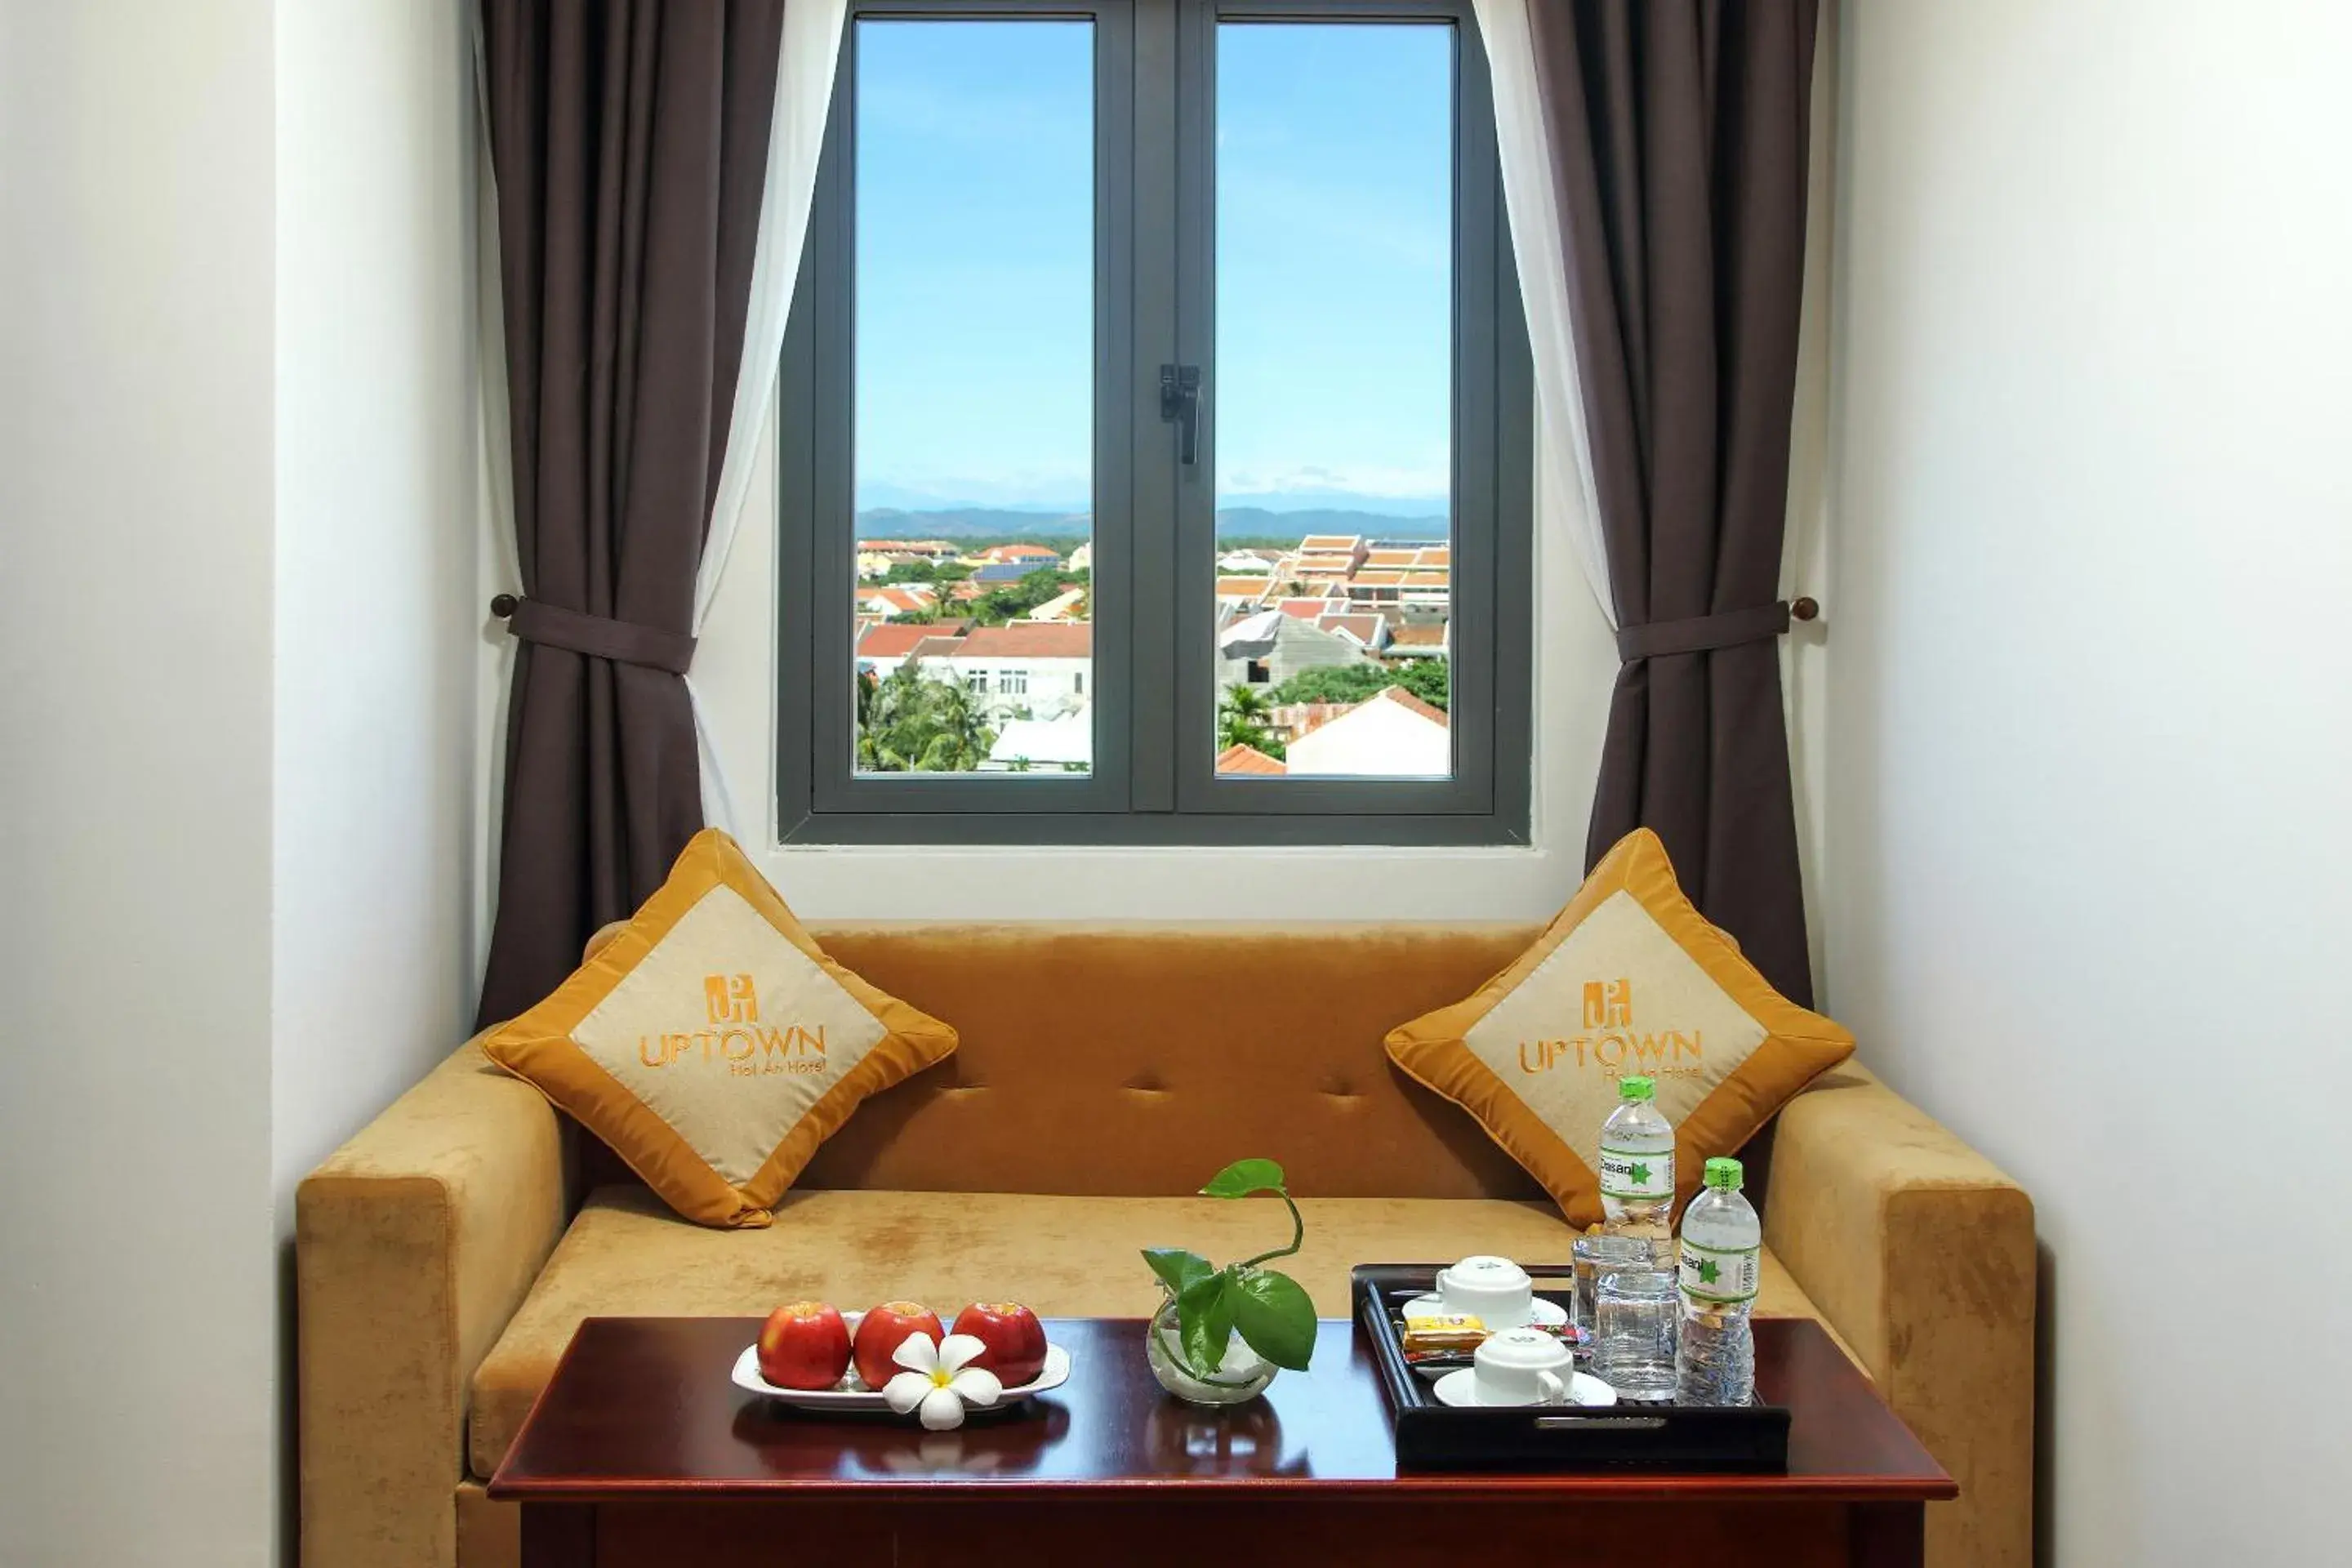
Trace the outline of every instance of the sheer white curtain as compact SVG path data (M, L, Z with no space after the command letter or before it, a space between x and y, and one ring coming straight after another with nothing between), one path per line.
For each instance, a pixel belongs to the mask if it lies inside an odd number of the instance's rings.
M709 527L698 571L693 630L700 635L730 556L757 462L757 445L772 398L794 283L799 275L848 0L789 0L782 28L775 121L772 133L740 371ZM739 831L733 801L702 698L690 673L686 681L694 710L705 821L735 835Z
M1490 66L1501 172L1530 341L1537 393L1538 448L1536 487L1539 518L1559 520L1594 595L1612 629L1621 623L1609 580L1575 358L1566 259L1552 153L1540 109L1528 6L1548 0L1475 0L1475 8Z

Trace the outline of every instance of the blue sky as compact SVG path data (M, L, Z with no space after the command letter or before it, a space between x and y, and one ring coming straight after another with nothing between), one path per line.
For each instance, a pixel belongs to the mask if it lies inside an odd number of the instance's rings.
M1081 506L1090 493L1093 328L1093 43L1087 23L863 22L858 39L858 479L860 505L964 504ZM1451 38L1442 26L1229 24L1219 30L1219 497L1229 503L1335 505L1367 497L1388 510L1444 511L1450 458Z

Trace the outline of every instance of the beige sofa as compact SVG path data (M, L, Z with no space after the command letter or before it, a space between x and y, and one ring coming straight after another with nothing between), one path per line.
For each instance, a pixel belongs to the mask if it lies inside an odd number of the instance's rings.
M891 1294L944 1303L1010 1294L1050 1315L1142 1314L1155 1300L1138 1247L1182 1244L1219 1258L1257 1251L1280 1226L1266 1206L1183 1196L1231 1158L1263 1154L1285 1163L1308 1223L1296 1272L1327 1316L1344 1314L1349 1265L1487 1251L1549 1262L1566 1257L1571 1232L1530 1181L1466 1117L1394 1072L1381 1045L1392 1025L1464 995L1525 947L1534 930L1515 926L1294 928L853 926L819 933L849 967L960 1028L963 1046L952 1060L873 1100L822 1151L768 1230L713 1232L677 1220L528 1086L501 1075L468 1043L303 1182L298 1211L302 1560L308 1568L506 1568L519 1559L515 1518L482 1490L572 1331L589 1314L751 1314L804 1295L860 1306ZM1856 1067L1817 1081L1748 1152L1765 1180L1763 1313L1820 1320L1961 1484L1961 1499L1929 1510L1929 1561L1941 1568L2025 1566L2030 1557L2034 1249L2030 1200L1993 1166Z

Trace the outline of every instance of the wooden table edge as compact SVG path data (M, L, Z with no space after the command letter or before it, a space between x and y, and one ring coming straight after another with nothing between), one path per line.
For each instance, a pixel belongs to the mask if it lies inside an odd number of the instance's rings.
M1539 1497L1630 1501L1671 1500L1700 1496L1728 1501L1917 1504L1955 1500L1960 1488L1938 1462L1934 1476L1738 1474L1721 1472L1563 1471L1421 1469L1381 1478L1138 1476L1076 1479L952 1477L871 1478L845 1483L837 1478L751 1478L600 1477L593 1480L522 1479L509 1473L546 1400L561 1381L590 1323L628 1319L628 1315L592 1314L573 1331L485 1488L491 1500L566 1504L694 1499L788 1501L797 1497L854 1495L880 1501L950 1506L981 1504L1013 1494L1032 1500L1120 1499L1178 1494L1205 1498L1293 1495L1358 1503L1423 1498L1433 1492L1466 1500ZM1139 1324L1146 1319L1122 1314L1085 1321ZM1352 1320L1333 1318L1321 1322L1356 1331ZM662 1315L667 1321L704 1321L693 1315Z

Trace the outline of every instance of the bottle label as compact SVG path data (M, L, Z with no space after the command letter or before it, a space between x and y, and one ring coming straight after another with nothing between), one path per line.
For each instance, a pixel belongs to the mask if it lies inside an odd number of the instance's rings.
M1629 1200L1670 1199L1674 1191L1674 1157L1671 1152L1662 1153L1613 1150L1604 1145L1600 1151L1600 1187L1605 1196Z
M1679 1284L1682 1293L1690 1300L1716 1304L1738 1304L1752 1300L1759 1292L1759 1252L1758 1248L1725 1249L1706 1247L1683 1238L1679 1247Z

